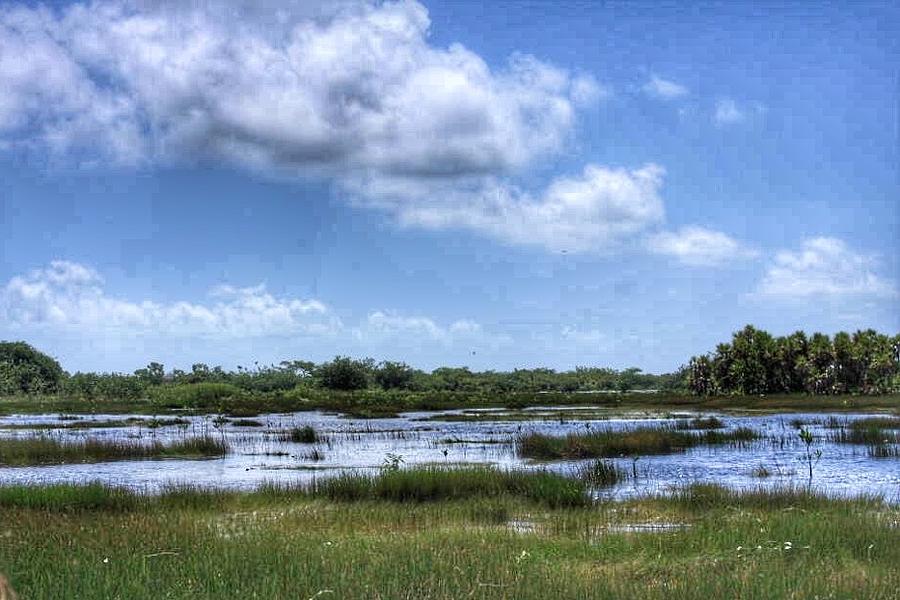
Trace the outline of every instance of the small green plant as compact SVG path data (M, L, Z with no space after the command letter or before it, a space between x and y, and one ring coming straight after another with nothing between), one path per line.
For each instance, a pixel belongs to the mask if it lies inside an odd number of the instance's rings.
M823 452L819 449L813 451L812 446L815 442L815 438L809 429L801 427L798 433L800 439L805 445L805 456L800 458L800 461L806 463L808 467L809 479L809 484L812 484L814 466L821 458Z

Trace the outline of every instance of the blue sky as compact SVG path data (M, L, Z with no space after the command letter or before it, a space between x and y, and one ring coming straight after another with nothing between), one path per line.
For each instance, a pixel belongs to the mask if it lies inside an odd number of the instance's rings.
M900 123L900 10L887 3L843 3L781 7L736 2L662 7L647 3L286 2L266 12L249 3L116 1L87 4L4 3L0 14L0 339L27 339L60 359L68 370L133 370L154 359L183 368L198 360L228 367L293 358L324 360L338 354L403 360L416 366L467 365L476 368L607 366L669 372L750 322L776 333L874 328L891 334L900 330Z

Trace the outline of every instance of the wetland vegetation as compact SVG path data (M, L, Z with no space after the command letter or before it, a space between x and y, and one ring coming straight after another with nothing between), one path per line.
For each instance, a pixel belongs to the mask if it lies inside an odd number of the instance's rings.
M900 494L893 464L900 456L900 340L875 333L774 337L748 326L706 357L697 357L676 373L661 375L590 367L563 372L541 369L475 373L461 367L422 372L400 363L337 358L321 365L297 360L231 372L197 363L188 373L153 363L131 374L66 373L53 359L22 343L0 344L0 418L0 569L23 598L415 597L430 598L700 598L845 597L892 598L899 586Z
M228 450L228 444L222 440L207 436L193 436L169 443L164 443L154 440L146 443L138 441L119 439L111 440L90 438L70 440L47 435L0 438L0 466L26 466L73 463L121 461L155 458L202 458L224 456Z
M477 471L430 470L399 476L393 473L331 487L307 488L263 487L252 493L173 488L151 495L100 485L0 486L0 504L6 531L0 550L0 563L22 598L272 598L511 598L666 599L813 597L891 599L900 585L899 509L877 498L834 499L801 489L738 492L707 485L690 486L668 496L649 496L622 501L547 502L547 489L576 489L582 484L557 480L541 474L488 477Z

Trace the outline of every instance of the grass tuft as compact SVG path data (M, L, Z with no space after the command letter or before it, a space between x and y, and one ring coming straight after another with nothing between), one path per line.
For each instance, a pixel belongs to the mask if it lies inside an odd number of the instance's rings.
M157 441L147 444L126 440L86 439L76 441L62 440L49 436L36 436L36 437L0 439L0 464L7 466L18 466L99 462L156 458L195 458L221 456L228 452L227 442L208 436L189 437L167 445Z
M315 429L309 425L299 427L294 427L284 434L282 436L282 440L302 444L312 444L319 441L319 436Z
M756 440L759 436L754 430L747 428L739 428L729 432L709 430L698 433L681 431L669 426L652 427L648 426L627 430L604 430L585 433L575 433L561 437L535 433L530 433L520 437L517 443L519 454L524 457L547 460L558 459L608 458L620 456L628 456L669 454L702 445L740 444Z
M423 467L413 469L387 470L377 475L348 474L316 482L310 489L313 495L343 501L384 500L399 502L426 502L507 496L524 498L551 507L566 507L587 506L590 502L583 483L563 476L547 472L502 471L490 468L474 467L447 469L436 467Z

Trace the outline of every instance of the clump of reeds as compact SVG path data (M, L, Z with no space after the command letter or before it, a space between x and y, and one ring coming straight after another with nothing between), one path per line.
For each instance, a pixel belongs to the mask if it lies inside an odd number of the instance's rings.
M900 446L887 444L877 444L871 445L867 448L867 455L872 458L900 458Z
M258 420L252 419L235 419L231 424L236 427L260 427L264 426L264 423Z
M157 441L147 444L129 440L86 439L80 440L62 440L49 436L38 436L34 437L0 439L0 463L9 466L97 462L170 457L198 458L224 455L228 449L226 442L209 436L190 437L167 444Z
M699 417L691 419L678 420L675 425L676 429L683 430L705 430L722 429L726 427L726 424L720 419L711 415L710 417Z
M830 437L831 440L840 443L874 446L880 446L900 443L900 419L888 417L872 417L852 421L845 427L838 428Z
M753 477L760 478L767 478L772 475L771 471L764 465L758 465L752 469L751 474Z
M536 433L529 433L519 438L517 442L518 451L521 456L545 460L558 459L608 458L612 457L669 454L702 445L719 445L731 443L744 443L758 439L758 435L754 430L747 428L740 428L727 432L712 430L697 432L681 431L669 426L653 427L649 426L626 430L604 430L575 433L560 437Z
M508 496L521 497L553 507L584 506L590 503L583 482L548 472L506 471L481 467L447 469L435 467L423 467L411 469L384 470L378 475L346 474L334 478L317 481L308 489L311 494L344 501L383 500L402 502L422 502Z
M309 425L304 425L306 426L292 428L281 436L281 440L295 443L308 444L316 443L319 439L319 435L313 427Z
M147 427L153 429L164 427L183 425L189 425L190 421L183 418L154 418L145 421L143 424Z
M607 460L597 460L581 467L578 471L578 478L582 481L590 485L600 487L605 487L612 486L627 478L627 472L619 467L614 462Z
M306 454L301 456L303 459L316 462L321 461L325 459L325 454L318 449L313 449L312 451Z

